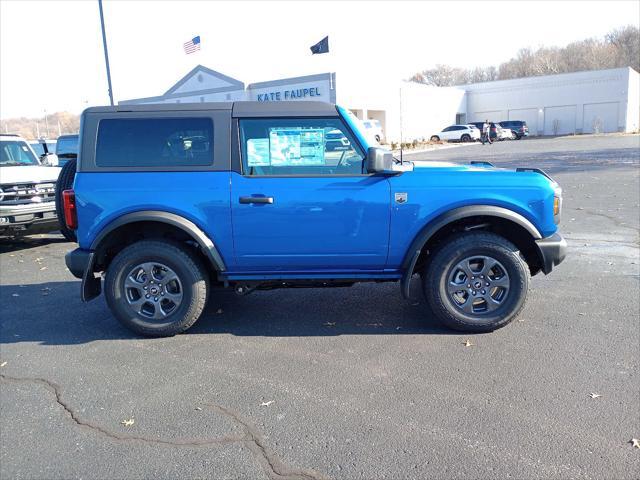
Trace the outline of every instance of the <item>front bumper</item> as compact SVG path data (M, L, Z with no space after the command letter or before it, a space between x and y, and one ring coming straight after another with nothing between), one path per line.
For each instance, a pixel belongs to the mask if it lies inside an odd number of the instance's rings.
M8 232L17 233L35 233L55 230L59 228L54 202L48 202L44 203L10 206L0 206L0 234Z
M536 241L538 251L542 264L541 269L546 274L550 273L553 269L553 267L558 265L566 258L567 242L560 234L556 233L548 237Z

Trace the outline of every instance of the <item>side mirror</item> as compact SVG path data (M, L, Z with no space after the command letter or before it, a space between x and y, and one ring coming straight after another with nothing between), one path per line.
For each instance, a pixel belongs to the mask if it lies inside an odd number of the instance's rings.
M368 173L377 173L389 175L396 175L402 173L393 169L394 158L391 152L378 147L370 147L367 152L366 167Z
M57 155L53 153L46 153L41 156L41 160L44 165L49 166L58 166L59 164L59 160Z

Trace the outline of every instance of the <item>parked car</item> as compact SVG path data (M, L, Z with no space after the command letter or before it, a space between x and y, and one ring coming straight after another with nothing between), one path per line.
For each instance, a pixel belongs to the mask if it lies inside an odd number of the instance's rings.
M515 120L509 120L500 122L498 124L504 128L509 128L512 133L512 139L520 139L524 136L529 136L529 130L527 125L525 121Z
M325 137L325 141L326 151L345 151L351 149L350 140L344 135L342 131L334 129L326 133Z
M445 128L440 132L430 137L431 141L439 141L441 140L466 142L475 141L480 139L480 131L473 125L452 125Z
M78 154L78 142L79 134L72 134L70 135L63 135L58 137L56 145L56 154L58 157L59 166L63 167L70 159L76 159Z
M58 225L56 216L54 199L56 182L60 171L57 167L43 166L35 153L28 143L18 135L0 134L0 236L10 236L39 233L57 230Z
M496 140L500 141L508 139L512 139L512 132L508 129L504 128L498 124L493 122L489 122L490 126L490 137L492 141ZM470 124L479 129L480 133L482 133L484 122L473 122Z
M56 141L54 140L47 140L42 139L35 141L30 141L28 142L36 154L40 157L48 153L55 153Z
M37 141L32 141L28 142L31 147L39 158L41 164L47 166L58 166L58 159L55 153L56 141L41 139Z
M81 116L81 150L76 167L62 185L65 223L77 235L78 247L66 255L66 266L81 280L81 295L85 302L99 296L103 287L109 309L122 324L143 335L164 336L183 332L199 319L208 301L216 301L212 285L233 288L238 295L289 287L346 287L358 282L397 282L404 297L408 299L413 275L419 272L428 306L424 308L425 319L433 315L451 328L482 333L503 327L514 319L524 307L531 275L549 272L565 258L566 243L558 232L562 199L561 187L540 169L496 169L485 161L470 166L421 161L420 166L394 159L391 152L370 143L369 137L350 111L322 102L244 102L169 104L88 108ZM349 150L328 153L325 132L337 130L349 140ZM203 138L197 155L186 139L170 150L167 143L185 136Z
M362 122L364 127L376 141L376 142L380 143L384 138L382 127L379 120L373 119L369 119Z

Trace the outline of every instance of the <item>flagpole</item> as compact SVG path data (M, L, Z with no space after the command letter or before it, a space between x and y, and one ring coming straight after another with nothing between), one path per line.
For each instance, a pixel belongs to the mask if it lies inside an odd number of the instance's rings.
M112 87L110 71L108 52L107 45L103 13L102 0L98 0L100 16L102 35L104 52L106 67L107 76L108 84L108 90L110 101L110 105L114 106Z

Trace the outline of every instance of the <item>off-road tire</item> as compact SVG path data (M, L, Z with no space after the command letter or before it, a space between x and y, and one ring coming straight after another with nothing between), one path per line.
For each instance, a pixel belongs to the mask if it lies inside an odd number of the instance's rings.
M143 240L128 246L117 254L107 269L105 281L105 294L107 302L113 314L123 325L137 333L147 336L158 337L172 336L184 332L198 320L206 305L210 288L208 275L201 261L188 247L165 240ZM179 306L162 321L151 320L136 312L130 307L126 297L124 282L131 269L144 262L156 262L170 268L180 280L183 298Z
M63 236L70 242L77 242L76 232L68 228L65 223L62 193L65 190L72 189L76 171L76 159L70 159L61 169L56 185L55 194L55 208L60 230Z
M440 322L452 329L469 332L488 332L503 327L515 319L524 307L526 302L530 280L529 267L516 246L501 236L488 232L468 232L457 235L448 240L435 251L422 276L424 294L432 312ZM509 279L509 290L503 304L490 313L465 313L454 304L447 291L450 274L459 262L472 256L487 256L499 261L506 269Z

